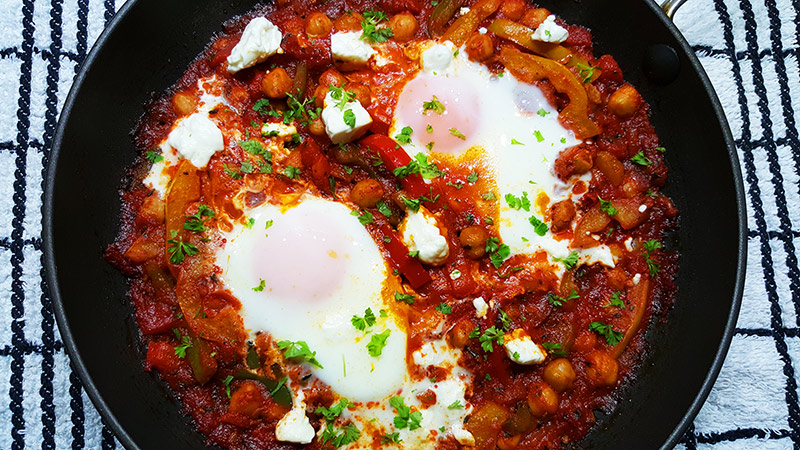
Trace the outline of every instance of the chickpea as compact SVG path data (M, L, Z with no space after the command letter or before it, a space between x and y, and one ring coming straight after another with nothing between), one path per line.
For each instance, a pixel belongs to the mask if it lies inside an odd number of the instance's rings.
M571 223L575 216L576 212L573 202L568 199L556 203L552 206L550 211L551 217L551 224L550 228L553 233L557 233L565 230L569 228Z
M465 248L465 252L468 257L472 259L479 259L485 255L485 244L488 237L488 232L483 228L477 225L476 225L465 228L461 231L459 238L461 245Z
M355 12L347 12L336 19L334 25L334 29L339 32L352 31L357 31L361 30L361 23L364 17L360 14Z
M377 202L381 200L384 193L384 189L379 182L373 179L365 179L356 184L351 191L350 195L350 199L360 207L363 208L371 208L376 206Z
M191 114L195 111L197 106L198 100L195 96L188 93L182 92L178 92L173 96L172 101L172 105L175 111L182 116Z
M614 92L609 99L608 108L612 113L621 118L630 118L639 108L642 100L640 95L636 89L630 85L624 85Z
M462 348L466 345L469 339L469 334L474 330L474 324L470 320L466 319L457 323L450 331L447 336L449 342L453 347Z
M318 118L312 120L309 124L308 128L310 133L315 136L323 136L326 132L326 128L323 121L322 121L321 117L316 117Z
M287 93L292 90L292 80L284 68L277 68L272 70L263 78L261 83L262 91L268 98L281 98L286 97Z
M570 362L565 358L559 358L552 361L546 366L543 374L544 380L558 392L562 392L572 387L576 378L576 374Z
M605 385L609 386L617 383L619 365L617 361L606 353L601 351L595 351L589 355L587 360L588 366L586 370L586 374L592 382L598 385Z
M334 68L330 68L321 75L319 79L319 85L323 87L327 90L331 85L338 87L344 86L347 82L347 80L341 72Z
M523 15L527 6L525 0L505 0L500 8L500 13L505 17L511 20L516 21Z
M487 35L483 34L475 34L466 41L466 51L471 61L482 61L487 59L493 55L494 51L494 45L491 38Z
M527 11L521 18L520 22L527 27L534 29L538 28L550 14L549 10L542 8L535 8Z
M540 418L547 414L553 414L557 411L559 402L559 397L555 390L547 384L542 382L531 386L527 399L528 405L534 417Z
M372 100L371 97L371 90L368 85L363 84L356 82L348 82L345 86L345 90L353 92L355 96L355 99L365 107L369 106Z
M319 37L328 35L331 31L333 27L332 21L324 13L316 12L309 15L305 20L305 30L309 37Z
M418 22L414 15L407 13L401 13L392 17L389 21L389 26L393 33L394 39L400 42L405 42L411 39L417 31L418 27Z

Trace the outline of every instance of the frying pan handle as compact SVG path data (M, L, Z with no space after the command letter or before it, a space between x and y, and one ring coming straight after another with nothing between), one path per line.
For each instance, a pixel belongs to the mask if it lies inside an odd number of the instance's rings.
M674 15L678 10L687 0L665 0L661 5L661 7L664 12L670 19L674 19Z

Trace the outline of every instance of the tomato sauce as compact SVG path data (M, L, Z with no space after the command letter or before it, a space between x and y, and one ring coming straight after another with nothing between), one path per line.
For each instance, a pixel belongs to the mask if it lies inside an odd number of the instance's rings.
M578 67L569 69L581 79L592 108L583 112L601 131L559 155L554 171L563 180L590 173L590 181L574 184L576 225L559 233L580 244L580 232L591 233L616 253L616 266L582 265L566 272L561 279L549 270L516 270L514 257L499 271L486 256L475 258L461 240L460 231L475 225L494 230L485 217L497 216L497 208L477 201L487 189L483 182L466 183L475 166L454 165L430 185L432 201L425 204L446 230L450 253L445 265L418 267L393 251L383 238L395 231L402 216L401 196L408 190L387 168L381 152L351 144L337 146L312 132L313 113L319 105L313 98L324 72L332 68L329 36L312 38L306 35L306 19L311 12L322 12L333 21L350 11L380 10L391 16L405 11L415 15L419 25L414 38L428 38L433 4L416 0L332 0L320 5L307 0L285 0L229 21L170 91L150 102L133 136L142 153L141 162L131 169L128 185L122 192L120 235L107 249L106 258L130 278L130 297L146 350L144 370L155 370L180 399L186 412L211 443L230 449L280 449L300 446L275 439L276 422L290 410L275 384L283 377L302 379L301 369L283 366L270 338L263 334L250 343L238 317L239 301L218 281L219 271L211 262L210 251L225 244L218 235L205 242L170 223L170 211L177 208L181 226L184 217L199 213L198 204L211 205L216 213L209 223L224 231L244 216L236 195L246 188L245 206L255 206L271 198L293 198L310 185L323 197L337 201L348 198L355 184L371 178L379 183L394 215L376 214L367 229L385 256L413 284L412 276L422 277L415 304L392 306L408 317L408 357L420 346L438 324L437 306L445 302L453 307L443 326L449 343L464 349L460 364L475 374L469 401L474 408L465 426L475 436L477 448L553 449L578 442L596 425L596 412L613 413L620 385L635 382L636 370L647 347L643 334L649 322L662 319L672 303L678 255L660 244L678 225L678 213L669 198L658 192L666 181L667 169L655 130L648 121L649 107L635 94L636 111L621 118L611 98L625 85L622 72L611 55L594 56L590 30L564 23L571 37L561 46L591 65L598 74L588 83ZM301 143L287 143L291 165L302 168L301 184L285 177L258 173L232 178L229 167L238 167L247 155L239 146L228 143L202 171L181 164L175 169L171 189L185 185L183 198L162 198L141 183L149 165L144 152L157 150L181 114L176 95L194 92L197 80L214 76L226 80L224 96L243 114L227 109L213 112L217 121L243 129L266 118L253 107L264 95L261 88L267 73L274 67L284 68L293 80L306 73L299 99L307 98L306 118L295 122ZM372 102L366 107L374 120L370 133L387 134L402 84L416 68L402 43L389 42L394 65L383 71L359 70L345 73L348 82L369 86ZM231 76L225 61L250 18L265 15L283 31L283 54ZM524 330L534 342L558 343L544 364L525 366L513 363L498 344L488 353L471 333L486 330L488 325ZM480 23L487 27L497 16L532 25L543 11L512 0L505 0L498 11ZM316 406L330 406L335 396L328 387L314 383L306 397L310 417L317 419ZM559 112L575 100L550 79L535 81ZM170 240L183 239L200 249L180 262L170 260ZM472 303L463 298L491 298L503 307L490 309L486 320L477 320ZM495 55L505 48L528 50L520 43L492 35ZM599 322L621 332L615 345L591 326ZM618 212L610 217L600 210L600 199L612 200ZM547 374L558 369L557 359L565 359L573 374ZM438 448L459 448L459 444L451 438L439 440ZM446 377L445 370L430 366L425 376ZM496 74L504 67L493 57L485 63ZM423 403L436 403L435 395L421 393ZM284 100L272 101L278 111L288 108ZM607 306L614 295L623 303L621 307ZM318 438L306 448L325 448Z

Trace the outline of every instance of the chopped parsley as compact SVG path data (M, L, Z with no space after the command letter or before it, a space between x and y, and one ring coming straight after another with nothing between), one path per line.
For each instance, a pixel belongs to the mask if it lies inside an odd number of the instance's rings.
M411 199L404 197L403 201L406 207L415 212L419 211L420 206L424 202L428 202L432 203L437 201L439 197L439 193L435 196L432 195L432 188L431 190L431 197L421 196L417 199Z
M382 22L388 20L387 16L384 12L378 11L368 10L363 12L363 18L361 25L363 32L361 39L373 43L382 43L394 36L393 31L388 27L378 27L377 25Z
M361 431L352 423L338 429L330 423L328 423L323 431L321 438L323 445L329 442L335 447L338 448L357 441L361 435Z
M354 210L350 214L353 216L358 217L359 222L363 225L372 224L374 220L373 221L373 216L370 212L362 210L360 214L359 212Z
M432 125L428 124L426 128L427 133L433 133L434 129L433 129Z
M495 268L500 268L504 262L510 255L510 248L505 244L501 244L498 238L491 237L486 240L485 247L485 251L490 254L491 261Z
M182 336L181 341L181 345L175 346L174 351L176 356L180 358L185 358L187 349L192 346L192 342L190 336ZM175 331L177 335L177 330L175 330Z
M479 337L479 341L483 350L487 352L493 352L493 344L495 343L500 346L504 345L505 341L504 337L504 333L500 328L499 330L496 326L492 326L484 331Z
M393 433L389 433L381 436L381 444L398 443L404 442L400 439L399 432L395 432Z
M517 210L521 209L529 212L531 204L528 196L527 192L523 192L521 197L517 197L510 193L505 195L505 199L510 208Z
M160 154L156 152L152 151L147 151L145 155L146 159L153 163L158 163L163 161L164 157Z
M214 217L215 213L213 209L203 204L199 204L197 213L191 215L187 215L183 228L186 230L196 232L201 232L206 231L205 222L211 218Z
M524 145L524 144L516 139L512 139L511 142L512 145Z
M545 235L549 229L548 225L539 219L535 216L532 216L528 219L530 223L534 228L535 233L540 236L545 236Z
M451 314L452 312L452 308L447 303L443 302L441 304L435 307L435 309L443 314Z
M536 136L537 142L543 142L545 139L542 134L539 130L535 130L534 133L535 138Z
M590 323L589 330L594 332L604 337L608 345L615 346L621 341L624 336L623 332L616 331L609 325L603 322L597 321Z
M613 307L619 308L621 309L625 308L625 303L620 297L621 293L618 291L614 291L609 299L609 303L603 306L604 308Z
M239 172L235 170L230 169L225 162L224 164L223 162L223 168L226 174L235 180L238 180L242 178L242 174Z
M246 221L245 226L248 229L252 229L255 223L255 219L251 217Z
M249 154L254 155L265 155L268 153L264 147L260 142L250 139L252 140L240 141L238 142L239 146ZM269 156L268 160L271 160L271 152Z
M461 189L464 187L464 184L460 183L453 183L449 181L445 184L448 186L450 186L460 190Z
M357 329L361 331L365 331L368 327L372 327L376 322L376 318L371 308L367 308L363 317L355 315L352 316L351 321L352 325Z
M554 257L553 259L558 262L560 262L565 265L566 270L572 270L577 264L579 259L579 255L576 251L572 251L566 258L562 258Z
M402 293L398 291L395 291L394 297L396 301L406 303L410 305L414 303L415 297L415 295Z
M168 247L168 253L170 253L170 262L174 264L180 264L184 262L186 257L195 255L199 252L198 248L193 244L189 242L184 242L182 238L177 238L177 231L172 230L171 234L172 238L167 241Z
M264 291L266 284L265 280L264 279L260 279L260 284L257 286L252 288L252 290L256 292L260 292Z
M407 165L395 168L392 173L398 178L402 179L414 174L420 174L425 179L432 179L442 175L442 173L434 163L429 163L426 155L422 153L418 153L414 157Z
M537 111L537 114L542 117L544 117L551 113L547 111L543 108L541 108L541 109Z
M317 352L312 352L305 341L292 341L284 340L277 343L279 349L284 351L284 356L289 359L295 359L310 363L320 368L324 368L315 358Z
M247 174L253 173L254 169L254 168L253 164L249 161L244 161L243 160L240 166L240 172Z
M391 329L387 329L383 332L378 334L372 334L370 341L366 346L371 357L380 357L383 349L386 345L386 341L391 333Z
M479 177L478 173L476 171L472 171L467 177L467 181L470 183L475 183L478 181Z
M583 82L586 83L591 82L595 74L595 71L599 69L599 67L578 63L576 66L578 70L578 74L582 77Z
M392 213L391 209L390 209L384 201L378 201L376 205L377 208L380 213L387 217L391 217Z
M440 102L438 98L434 95L431 101L423 102L423 108L427 115L427 111L432 111L439 115L443 114L445 110L445 106ZM432 127L431 130L432 132Z
M488 201L492 201L496 200L496 197L494 193L492 192L487 192L482 195L483 200Z
M229 399L231 397L231 393L230 384L233 380L235 378L231 375L229 375L224 379L222 380L223 386L224 384L226 394Z
M566 351L564 351L562 345L558 343L546 342L541 345L548 353L554 356L566 356Z
M552 293L548 294L548 301L552 306L557 307L561 307L565 303L570 300L576 299L580 298L576 290L573 289L570 293L566 298L561 297Z
M354 92L345 90L344 88L335 86L331 84L329 88L330 95L332 99L337 100L335 106L341 110L344 110L345 106L349 103L355 101L355 96Z
M397 410L397 416L393 419L394 426L398 429L403 429L407 428L412 431L421 427L422 413L418 411L411 412L410 407L404 404L404 399L399 396L395 396L390 399L389 404Z
M413 129L407 126L403 128L399 134L395 135L395 139L398 143L403 144L409 144L411 141L411 134L413 133Z
M268 108L270 104L269 100L265 98L263 98L256 101L253 107L253 110L257 112L262 116L266 116L268 113Z
M655 277L660 271L660 264L655 261L652 257L652 252L658 249L662 248L662 244L655 240L649 240L644 243L643 246L645 260L651 277Z
M634 155L631 159L631 161L637 164L645 167L649 166L654 163L650 160L650 159L646 157L642 151L641 151Z
M464 407L458 399L446 407L451 410L459 409L463 409Z
M351 128L355 128L356 123L356 119L355 114L352 110L353 109L348 109L346 110L345 110L342 117L345 124Z
M455 128L450 128L449 130L450 134L462 140L466 140L466 139L465 135Z
M324 416L327 422L334 422L342 413L346 409L350 407L354 406L349 400L345 399L341 399L338 403L334 405L329 408L321 406L316 407L315 413Z
M613 206L611 201L609 200L604 200L600 197L598 195L598 199L600 203L600 209L608 214L608 216L613 216L617 214L618 210Z

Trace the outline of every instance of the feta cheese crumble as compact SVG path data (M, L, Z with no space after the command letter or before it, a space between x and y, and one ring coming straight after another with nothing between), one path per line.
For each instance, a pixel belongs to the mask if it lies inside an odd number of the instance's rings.
M240 40L232 50L230 55L227 60L228 64L228 72L234 73L262 62L274 54L283 52L280 47L282 35L279 29L270 21L263 17L256 17L246 27Z
M447 241L438 228L436 218L432 215L424 208L420 208L417 212L409 211L405 219L400 227L402 234L402 239L411 252L419 252L419 260L427 264L437 266L443 264L449 255L449 247Z
M545 20L534 32L531 36L532 39L544 42L555 43L563 43L569 36L568 31L563 27L555 23L555 15L550 15Z
M515 329L513 332L505 335L505 341L504 345L508 356L511 360L520 365L527 365L540 364L546 359L546 353L542 348L533 342L529 335L523 329Z
M167 138L167 143L180 153L184 158L189 160L195 167L202 168L206 166L213 154L224 149L224 143L222 133L215 123L209 119L208 114L204 112L197 112L179 122Z
M358 30L357 32L339 32L331 35L331 51L333 59L336 60L356 64L364 64L375 54L375 50L367 43L361 39L363 32Z
M488 311L488 305L482 297L478 297L473 300L473 305L476 310L476 318L485 318Z
M302 391L298 391L294 404L291 410L279 420L275 429L275 434L278 441L289 442L304 444L312 443L315 436L315 431L305 413L306 407L304 400L304 395Z
M365 108L357 101L350 101L340 106L340 100L333 99L331 91L326 96L324 103L325 107L321 113L322 120L325 125L326 133L334 144L338 144L350 142L364 135L372 123L372 118Z

